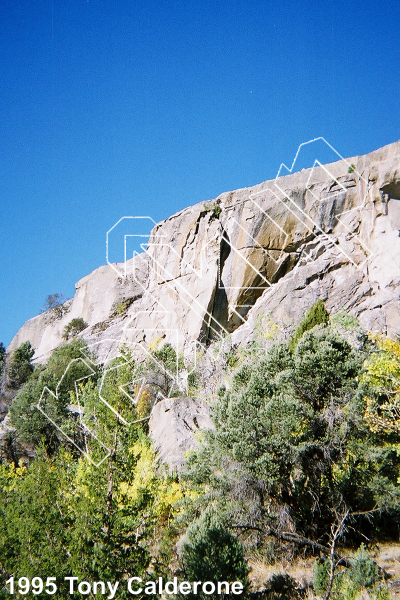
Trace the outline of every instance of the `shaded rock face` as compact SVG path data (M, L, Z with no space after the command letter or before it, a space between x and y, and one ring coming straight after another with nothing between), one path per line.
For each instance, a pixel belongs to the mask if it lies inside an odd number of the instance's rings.
M223 194L213 202L204 202L184 210L155 226L151 234L146 253L137 256L126 263L126 277L119 276L109 265L101 267L77 283L75 297L65 305L61 318L50 311L27 322L12 341L9 351L28 339L33 344L36 361L44 361L52 349L61 343L64 327L74 317L81 317L90 325L82 334L102 360L116 354L121 343L128 343L137 354L155 338L166 340L189 356L198 341L206 344L226 333L233 333L235 342L244 343L251 337L255 320L260 313L267 314L282 327L290 329L297 325L305 311L319 298L325 299L329 311L346 309L359 319L365 328L395 336L400 330L399 294L400 264L400 141L369 154L306 170L265 182L257 186Z
M207 405L188 397L183 398L168 398L161 401L154 407L149 423L149 433L161 461L166 464L171 472L180 470L184 464L186 454L195 448L196 442L196 435L202 430L212 429L213 425L210 415L210 410Z

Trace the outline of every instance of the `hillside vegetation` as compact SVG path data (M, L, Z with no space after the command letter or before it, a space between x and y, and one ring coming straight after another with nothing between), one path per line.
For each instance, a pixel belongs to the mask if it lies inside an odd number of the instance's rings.
M10 434L0 464L0 575L3 586L9 577L78 577L87 581L115 581L134 576L152 579L177 577L189 581L243 581L243 598L353 600L360 598L383 600L395 597L390 575L376 559L375 544L395 544L399 537L400 488L400 345L394 340L366 335L355 320L345 314L329 316L321 300L311 310L289 340L274 341L274 327L258 324L258 339L244 349L221 350L224 367L218 374L218 393L210 398L208 377L200 361L188 379L191 396L209 397L215 430L202 432L196 451L188 455L185 470L171 475L158 462L148 434L148 416L160 390L165 395L184 395L187 391L175 389L167 375L177 357L169 344L151 350L158 361L137 364L124 348L120 357L105 367L94 366L84 342L79 337L55 350L46 365L33 368L28 344L16 350L4 372L9 385L19 390L9 410ZM313 565L312 587L283 567L304 559ZM263 565L268 580L258 581L255 565ZM56 598L70 598L69 590L60 588ZM202 593L186 597L216 598L221 596ZM178 356L181 373L190 367ZM133 597L122 589L118 598ZM126 390L136 397L133 405ZM0 597L9 597L4 586Z

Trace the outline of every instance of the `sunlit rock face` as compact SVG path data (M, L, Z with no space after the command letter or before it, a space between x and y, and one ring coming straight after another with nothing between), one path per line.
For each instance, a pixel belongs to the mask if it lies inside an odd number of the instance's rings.
M116 356L123 345L129 348L138 360L149 359L151 351L169 341L186 360L186 366L194 367L198 351L217 341L236 345L247 344L259 333L260 324L271 323L281 335L288 336L313 304L322 297L330 313L345 311L358 318L363 329L396 337L400 331L400 141L371 153L283 176L253 187L223 194L213 201L203 202L180 212L153 227L146 251L121 264L115 263L100 267L77 283L74 297L63 305L29 320L18 332L8 348L9 353L27 339L34 346L36 363L46 362L52 350L64 342L63 333L72 319L81 318L88 325L79 335L85 339L99 361L104 363ZM149 423L149 432L159 456L171 471L182 468L187 452L194 448L197 430L212 428L208 398L205 402L187 397L165 398L163 381L149 380L147 384L154 402ZM209 385L206 392L212 397L223 380L224 361L218 362L218 356L205 353L202 367ZM9 432L6 418L0 428L0 445L5 443ZM0 417L6 414L11 397L4 397Z
M213 425L210 415L210 408L204 403L195 400L189 397L180 397L178 398L167 398L157 403L152 412L149 423L149 433L154 443L155 449L161 461L167 465L170 471L176 471L183 467L187 453L195 448L196 440L196 434L201 430L213 429Z
M399 288L400 270L400 141L371 153L279 177L256 186L222 194L215 201L204 202L188 208L158 224L152 230L146 252L135 256L124 265L102 266L76 284L76 295L58 311L50 311L30 320L19 330L8 350L12 350L28 339L36 350L35 359L43 363L53 348L64 342L62 335L65 327L73 318L81 317L89 325L80 335L91 344L101 360L115 356L122 343L128 344L137 355L156 338L168 341L186 353L191 353L196 342L207 344L227 333L232 333L234 341L241 344L251 338L257 315L267 315L283 329L289 330L298 324L304 313L318 298L322 298L330 311L347 310L359 319L364 328L394 336L400 332Z

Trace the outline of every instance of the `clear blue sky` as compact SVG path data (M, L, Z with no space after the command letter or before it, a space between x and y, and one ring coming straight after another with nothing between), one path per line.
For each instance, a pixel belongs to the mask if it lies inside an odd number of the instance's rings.
M363 1L341 2L222 0L135 1L131 0L3 0L0 5L0 128L0 197L1 257L0 340L7 344L24 321L38 313L47 294L58 292L72 297L75 282L105 262L105 233L121 216L146 214L158 221L186 206L235 188L249 186L275 176L281 162L291 163L299 143L323 135L344 157L367 152L400 138L400 45L399 41L400 3Z

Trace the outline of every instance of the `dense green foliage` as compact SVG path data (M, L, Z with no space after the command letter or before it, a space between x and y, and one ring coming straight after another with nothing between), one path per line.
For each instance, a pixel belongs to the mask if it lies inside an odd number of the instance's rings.
M68 406L71 401L70 392L75 390L75 380L96 375L93 365L84 359L81 351L85 345L82 340L75 340L70 344L60 347L54 351L45 367L39 367L34 371L26 385L19 393L13 402L9 412L10 422L16 429L21 442L31 445L37 445L43 442L48 453L51 454L58 448L62 435L57 427L74 436L74 424L68 411ZM38 410L39 405L51 421Z
M340 570L334 580L332 592L332 598L335 600L355 600L360 597L362 590L368 589L369 593L369 598L376 600L390 600L391 597L386 584L380 580L378 565L369 557L364 545L361 545L350 568ZM314 574L314 590L320 596L325 596L327 590L329 578L329 560L320 560L315 563Z
M206 513L203 517L193 524L187 531L187 539L183 546L181 560L183 572L187 581L210 581L215 583L216 587L218 582L229 582L240 581L243 583L244 597L248 584L247 576L249 570L246 563L242 546L238 539L221 523L212 515ZM221 597L217 592L211 595L201 594L187 596L191 598L199 597L200 599Z
M290 339L289 348L293 352L298 342L302 337L305 332L310 330L316 326L319 325L325 324L329 322L329 314L323 302L320 298L310 309L306 314L295 331L291 340Z
M270 345L266 354L250 349L243 355L230 348L225 358L229 368L211 408L215 430L203 433L196 451L189 456L186 473L172 477L156 465L154 450L147 434L147 419L154 403L164 396L182 394L176 377L186 366L173 347L156 339L144 362L136 365L127 351L106 366L96 365L83 340L77 338L55 350L45 366L31 366L32 348L28 342L15 351L7 368L16 387L22 385L9 410L12 437L35 458L24 463L14 459L0 463L0 576L2 583L10 576L74 576L90 581L121 581L131 576L170 579L176 574L189 581L242 581L248 592L249 574L243 543L265 556L265 560L294 557L300 549L317 558L314 582L315 592L333 600L353 600L366 588L375 600L390 599L379 569L363 549L344 566L339 560L342 543L355 549L367 538L372 541L395 538L400 512L400 436L399 415L400 345L391 340L354 335L354 319L328 317L322 301L313 306L289 342ZM266 589L267 599L301 598L296 582L287 575L271 576ZM191 380L191 392L201 395L205 377L197 370ZM67 589L60 589L57 598L70 598ZM117 598L129 597L123 588Z
M36 458L27 468L5 463L0 466L0 573L4 583L8 575L46 578L49 573L61 581L66 576L74 576L90 581L116 581L132 575L143 576L153 560L149 549L160 526L172 517L174 503L181 497L180 486L172 480L159 476L154 469L154 454L141 422L135 422L137 410L123 390L132 378L134 363L123 358L116 360L103 370L87 369L91 361L82 359L82 350L87 351L82 341L76 340L53 352L46 367L38 368L14 401L9 413L20 439L36 448ZM51 413L53 423L36 407L42 397L43 385L49 388L46 414ZM71 400L85 409L79 419L68 405ZM69 594L66 589L60 589L56 597L67 598ZM127 427L117 413L134 424ZM129 597L125 586L118 598Z
M212 502L218 513L244 532L253 530L259 543L266 543L271 536L279 543L288 542L300 547L329 551L333 527L343 518L345 525L340 539L342 543L357 545L366 537L378 539L380 535L396 535L396 524L400 515L400 456L398 451L400 436L393 426L372 427L367 394L371 389L371 379L377 360L382 361L382 353L367 341L362 348L355 349L329 325L323 324L305 332L292 352L289 344L274 345L265 358L247 361L236 371L229 389L222 388L214 408L215 431L207 433L203 446L190 458L187 481L200 492L196 509L200 515L205 503ZM375 396L382 393L382 382L373 380ZM395 351L391 342L392 372Z
M23 343L13 352L7 369L8 385L12 388L17 389L23 385L30 377L33 371L33 367L31 360L34 354L34 351L29 341Z
M84 330L89 325L81 318L73 318L64 328L63 335L63 339L68 340L74 337Z

